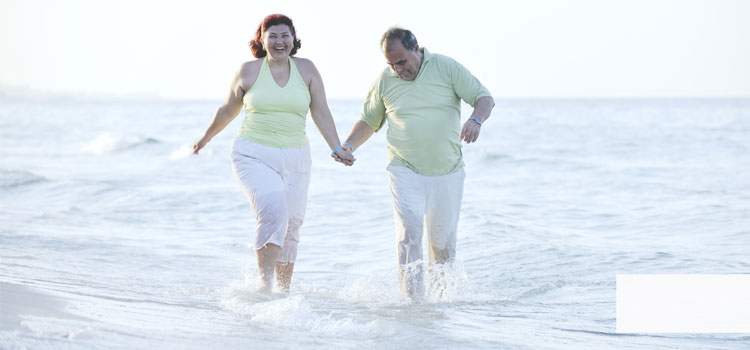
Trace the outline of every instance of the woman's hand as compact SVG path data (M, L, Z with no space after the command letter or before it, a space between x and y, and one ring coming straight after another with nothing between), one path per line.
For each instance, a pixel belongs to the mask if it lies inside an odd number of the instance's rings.
M202 137L202 138L195 142L195 143L193 147L193 153L196 155L198 155L200 150L205 147L205 146L208 142L205 137Z
M338 162L342 163L347 166L351 166L356 160L353 155L352 150L347 147L347 145L342 145L342 148L336 152L331 154L332 158Z

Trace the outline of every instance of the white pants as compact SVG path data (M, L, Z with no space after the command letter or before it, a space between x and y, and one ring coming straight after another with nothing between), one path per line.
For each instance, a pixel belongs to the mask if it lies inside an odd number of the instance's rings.
M453 173L440 176L426 176L418 174L406 167L398 166L388 166L390 185L393 201L397 243L398 262L402 266L423 259L422 245L423 227L427 228L429 247L429 262L444 263L453 259L456 251L456 235L465 175L463 168Z
M232 164L235 175L256 214L255 250L260 249L270 243L282 247L278 262L292 262L296 260L299 231L304 219L310 176L311 160L309 146L294 148L280 148L262 145L240 137L234 140L232 155Z

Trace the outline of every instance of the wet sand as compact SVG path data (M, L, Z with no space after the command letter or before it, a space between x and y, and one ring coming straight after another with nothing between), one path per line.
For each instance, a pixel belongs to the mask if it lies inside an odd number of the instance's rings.
M4 282L0 282L0 330L7 331L29 331L31 330L22 323L25 316L34 316L77 319L80 318L64 311L65 303L62 299L56 297L42 292L29 286Z

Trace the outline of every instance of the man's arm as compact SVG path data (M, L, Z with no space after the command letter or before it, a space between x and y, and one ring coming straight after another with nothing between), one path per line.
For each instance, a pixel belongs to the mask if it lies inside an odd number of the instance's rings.
M478 139L482 124L488 119L495 104L493 98L489 96L483 96L476 100L473 112L468 120L463 125L460 135L460 139L464 141L468 144L475 142ZM480 122L475 121L474 118L480 119Z
M350 133L346 140L341 146L347 151L352 153L371 137L375 131L370 125L365 122L360 120L354 125ZM333 153L332 156L336 161L344 163L344 159L339 156Z
M373 135L375 131L370 125L365 122L360 120L353 126L352 130L344 143L348 143L355 149L351 149L352 152L359 147L364 143ZM347 147L350 145L345 145L343 146Z
M350 153L357 149L373 135L375 131L379 130L382 126L386 119L384 102L380 96L381 81L379 77L371 86L368 92L361 119L355 123L349 135L341 146ZM333 157L338 161L343 161L338 157ZM372 125L376 125L374 128Z

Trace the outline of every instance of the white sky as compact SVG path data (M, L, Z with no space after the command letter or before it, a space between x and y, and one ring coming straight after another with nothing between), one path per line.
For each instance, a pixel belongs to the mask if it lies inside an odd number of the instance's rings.
M174 1L0 0L0 93L19 90L76 95L222 99L238 66L252 57L247 46L264 15L282 12L293 19L303 45L297 56L312 59L322 74L329 98L364 98L368 87L385 63L378 44L381 35L392 24L412 29L422 47L453 57L468 68L499 98L532 97L750 97L750 1L706 0L608 0L442 1L381 1L375 2L306 0L262 1Z

